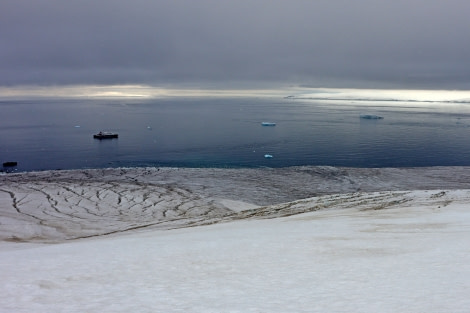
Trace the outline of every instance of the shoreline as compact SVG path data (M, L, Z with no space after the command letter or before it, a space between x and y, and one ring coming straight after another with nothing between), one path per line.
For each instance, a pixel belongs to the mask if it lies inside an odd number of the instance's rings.
M246 184L255 189L259 187L276 189L282 195L279 200L291 201L304 197L335 193L363 191L443 189L465 189L470 188L470 166L397 167L372 168L323 166L308 165L275 168L269 167L255 168L181 167L130 167L75 169L64 169L7 173L0 174L0 183L38 181L42 179L48 182L55 181L107 181L126 182L176 184L184 186L196 192L202 191L196 186L204 186L204 190L226 191L222 184L230 183L247 191ZM267 204L275 203L266 198ZM267 196L274 196L270 192Z

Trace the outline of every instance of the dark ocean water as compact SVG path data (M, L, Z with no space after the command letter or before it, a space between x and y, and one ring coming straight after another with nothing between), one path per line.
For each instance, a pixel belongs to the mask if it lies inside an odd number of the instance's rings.
M470 165L470 104L434 104L371 101L354 103L347 101L296 100L279 98L173 98L145 100L62 100L0 101L0 162L18 161L17 171L145 166L208 167L280 167L300 165L321 165L363 167L398 167ZM119 132L119 139L103 140L93 139L92 135L101 130ZM359 119L359 114L375 114L385 117L380 120ZM276 127L262 127L262 121L276 122ZM270 154L274 158L266 159L264 154Z

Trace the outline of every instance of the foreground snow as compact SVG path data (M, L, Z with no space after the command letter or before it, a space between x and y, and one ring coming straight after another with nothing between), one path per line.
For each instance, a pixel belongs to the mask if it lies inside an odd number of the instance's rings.
M215 225L174 230L133 233L126 236L92 239L53 245L23 244L4 243L1 250L2 283L0 287L0 311L5 312L465 312L470 306L469 294L470 290L470 213L465 204L452 204L440 208L423 203L414 207L362 211L355 209L326 210L276 219L231 222ZM413 197L418 199L426 194L415 193Z
M108 182L86 181L81 185L70 179L59 188L51 188L54 179L45 179L52 173L43 173L44 177L34 181L28 177L29 187L24 187L25 178L11 176L3 181L0 223L4 240L0 242L0 312L467 312L470 302L470 190L375 191L332 194L267 205L244 203L251 199L260 199L258 194L264 187L245 193L245 198L216 200L223 194L222 187L199 186L195 177L182 188L182 184L168 186L168 179L150 177L140 190L126 189L117 207L135 214L112 214L118 201L98 187L113 183L116 188L128 188L107 176ZM161 187L162 208L171 207L171 195L177 207L203 207L208 204L214 208L210 217L201 218L190 214L175 221L162 219L168 227L128 227L132 221L137 224L145 220L151 203L148 184L156 190ZM23 214L31 203L41 203L41 194L47 203L38 214L42 220ZM50 234L56 243L50 244L47 238L29 238L32 232ZM63 231L56 225L62 218L67 225L75 225L72 231ZM98 236L100 223L107 229L117 230L106 236ZM26 198L23 187L43 191ZM74 238L86 237L92 228L93 238L64 241L68 235ZM33 220L56 231L47 233L41 225L32 227ZM15 237L7 237L7 229L15 230ZM358 181L364 186L373 175ZM10 208L11 204L20 211L12 215ZM95 207L99 202L103 200L103 210ZM197 227L183 226L213 224ZM79 193L83 187L89 192ZM78 202L80 193L84 199ZM337 175L334 180L343 180Z

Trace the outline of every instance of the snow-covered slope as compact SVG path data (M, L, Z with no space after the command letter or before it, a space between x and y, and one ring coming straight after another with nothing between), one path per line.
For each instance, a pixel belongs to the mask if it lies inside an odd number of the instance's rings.
M0 176L0 276L0 312L437 312L467 312L470 303L470 189L465 189L469 168L396 169L370 169L296 168L292 169L266 170L126 169L29 173ZM285 203L278 200L292 197L291 190L296 198ZM318 195L312 197L297 197L309 193ZM403 187L414 185L418 190Z
M404 206L398 204L392 208L366 207L323 210L276 219L243 220L201 227L135 232L122 236L110 236L51 245L24 243L4 243L0 245L0 262L2 270L2 283L0 287L0 312L7 312L465 312L470 306L470 214L467 203L469 195L468 191L432 192L406 192ZM362 195L355 203L374 200L375 195ZM344 205L348 197L340 197L333 199L322 199ZM318 205L318 199L302 202L303 206Z
M352 199L369 197L362 192L383 191L396 191L422 189L470 189L470 168L365 169L322 167L295 167L276 169L204 169L148 168L59 171L24 173L0 176L0 240L49 242L97 236L144 228L165 229L212 223L261 215L271 217L315 210L322 208L337 208L340 202L321 199L315 200L322 204L310 206L301 204L304 199L316 196L350 193L355 195L340 196L350 208L358 205ZM365 201L366 205L387 207L394 203L402 203L404 195L387 193L374 195L375 201ZM247 212L240 211L256 208L260 209Z

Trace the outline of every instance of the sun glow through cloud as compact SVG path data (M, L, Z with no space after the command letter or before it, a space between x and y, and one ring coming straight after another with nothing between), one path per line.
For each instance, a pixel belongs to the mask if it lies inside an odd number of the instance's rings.
M285 96L294 91L292 88L288 89L284 88L272 89L216 89L194 88L172 88L158 87L146 85L112 85L104 86L82 85L77 85L73 86L59 86L43 87L33 86L11 87L0 87L0 98L4 99L9 98L21 99L30 98L141 98L145 99L169 97L274 97L280 97Z
M437 102L470 103L470 91L466 90L404 90L382 89L360 89L326 88L287 87L256 89L226 89L161 87L146 85L109 85L105 86L83 85L75 85L71 86L51 86L47 87L39 86L0 87L0 99L21 99L56 98L119 99L154 99L170 97L223 97L227 98L240 97L265 97L284 98L298 100L338 101L373 102L371 101L436 103Z
M395 101L418 102L461 102L465 103L470 102L470 91L454 90L400 90L366 89L315 89L294 95L290 96L291 98L298 99L339 100L364 101Z

